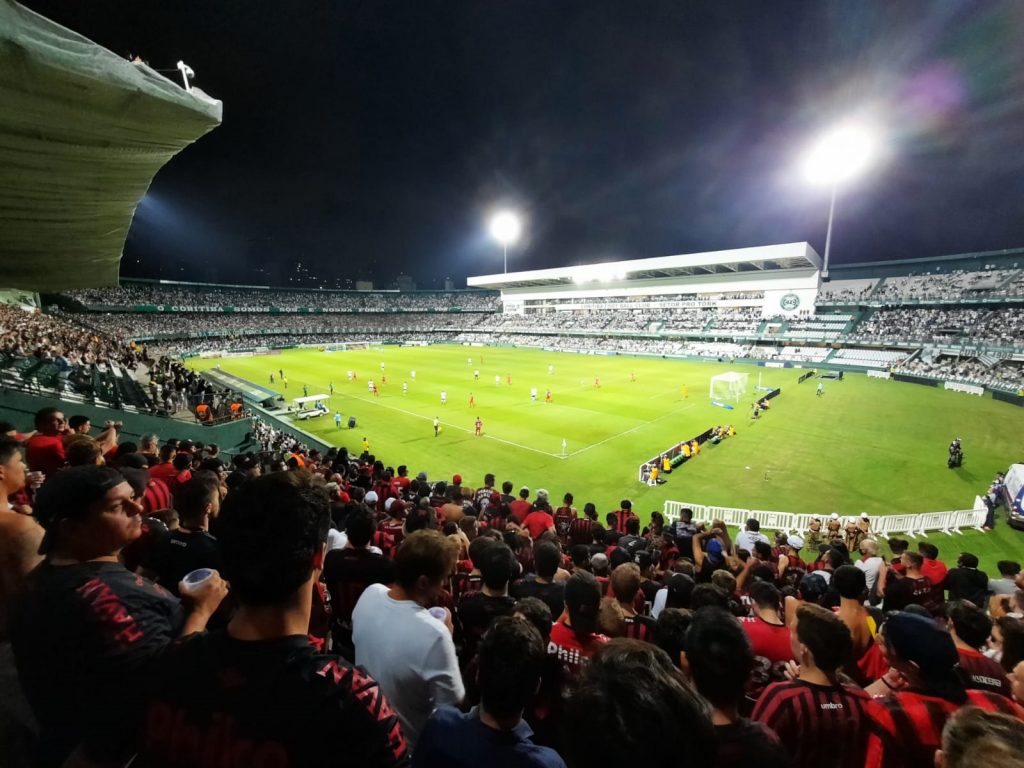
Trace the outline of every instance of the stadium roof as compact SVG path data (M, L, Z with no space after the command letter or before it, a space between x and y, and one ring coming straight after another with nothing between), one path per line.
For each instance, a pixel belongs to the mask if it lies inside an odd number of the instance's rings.
M158 170L176 153L221 123L222 104L193 88L190 92L141 63L131 62L9 0L0 1L0 169L0 286L41 291L116 284L123 245L135 210Z
M470 277L467 281L468 287L505 289L598 282L619 282L625 280L669 279L692 276L717 275L799 269L821 269L821 258L807 242L800 242L756 247L593 264L576 266Z

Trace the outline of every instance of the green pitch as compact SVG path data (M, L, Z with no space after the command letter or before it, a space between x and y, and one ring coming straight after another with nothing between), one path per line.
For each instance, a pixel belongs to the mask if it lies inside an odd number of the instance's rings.
M374 454L390 465L407 464L412 475L424 469L433 481L459 472L470 486L480 483L486 471L520 486L548 489L554 501L570 490L578 507L592 500L603 515L628 496L644 518L668 500L780 511L876 515L970 508L995 474L1022 458L1020 449L1024 410L995 400L852 374L840 382L825 380L823 397L816 396L817 378L798 385L799 370L643 358L594 356L505 348L437 346L425 348L391 347L328 353L312 349L290 350L274 356L189 361L197 370L219 364L225 371L278 391L287 399L324 393L335 383L330 415L297 424L302 428L357 455L365 435ZM732 423L739 434L716 445L707 444L701 454L666 477L666 484L651 488L637 481L638 465L661 451L714 425ZM932 534L944 557L952 562L959 551L974 551L994 573L994 560L1024 555L1019 535L1001 523L992 534L967 533L956 537ZM750 390L731 411L710 405L709 377L732 370L749 373ZM759 373L763 384L783 390L759 421L750 421L750 407ZM946 446L958 435L964 442L966 462L959 470L946 469ZM289 388L268 378L283 368ZM339 431L332 420L334 411L342 412L346 425ZM483 437L473 435L477 416L483 421ZM440 418L442 433L435 438L431 420ZM356 415L358 428L347 430L348 415ZM368 392L368 380L377 382L379 397Z

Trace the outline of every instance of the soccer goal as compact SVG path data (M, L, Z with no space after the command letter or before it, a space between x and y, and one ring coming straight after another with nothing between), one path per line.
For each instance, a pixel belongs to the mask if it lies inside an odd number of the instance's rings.
M711 377L709 394L712 400L727 401L738 401L743 394L747 391L749 374L737 372L728 372Z

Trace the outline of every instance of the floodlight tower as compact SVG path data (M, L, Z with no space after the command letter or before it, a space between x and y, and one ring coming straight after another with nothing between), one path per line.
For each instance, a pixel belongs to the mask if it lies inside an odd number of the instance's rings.
M822 273L822 278L827 281L836 198L839 185L852 179L864 172L875 158L877 151L876 133L869 126L853 123L846 123L835 127L821 136L806 155L803 162L803 172L806 179L813 184L831 187L831 195Z
M504 272L507 273L507 254L508 246L518 241L522 230L522 224L519 216L510 211L502 211L493 215L490 220L489 227L491 236L503 246L504 262Z

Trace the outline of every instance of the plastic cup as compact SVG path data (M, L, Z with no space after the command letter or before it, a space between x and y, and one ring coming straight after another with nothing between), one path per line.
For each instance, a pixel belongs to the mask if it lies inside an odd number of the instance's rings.
M428 609L429 614L440 622L445 623L447 622L447 611L442 607L438 607L436 606Z
M201 568L192 571L185 575L182 580L183 583L182 590L190 594L197 591L208 581L215 575L216 571L208 568Z

